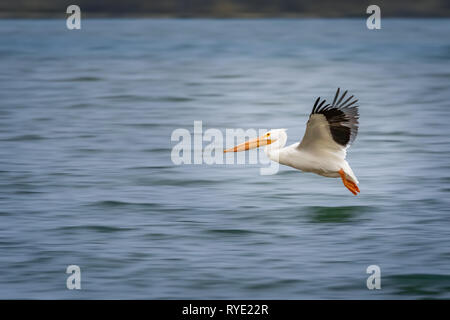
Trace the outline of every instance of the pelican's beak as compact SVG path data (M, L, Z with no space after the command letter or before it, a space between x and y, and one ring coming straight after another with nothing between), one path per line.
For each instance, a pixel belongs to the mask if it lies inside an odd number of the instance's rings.
M237 152L244 151L261 147L262 146L268 145L274 142L275 140L270 139L270 133L266 133L266 134L259 137L255 139L250 140L231 148L224 150L224 153L229 152Z

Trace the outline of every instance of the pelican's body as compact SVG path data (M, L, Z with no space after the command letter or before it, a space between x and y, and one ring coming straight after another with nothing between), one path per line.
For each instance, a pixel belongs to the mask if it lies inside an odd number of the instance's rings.
M324 105L326 101L318 98L315 103L307 124L305 134L301 142L284 147L287 141L286 129L275 129L256 139L246 142L224 152L238 152L266 145L265 152L269 159L305 172L311 172L322 176L334 178L341 178L345 186L355 195L359 192L358 181L346 159L346 150L356 137L358 129L358 120L359 116L358 107L354 105L358 100L351 101L353 96L343 101L347 91L340 97L338 88L333 103Z
M345 159L337 155L317 152L315 153L302 150L299 147L299 142L275 151L268 148L264 150L269 159L305 172L311 172L323 176L333 178L340 178L339 170L343 169L356 184L358 182L351 168ZM276 160L278 156L279 161Z

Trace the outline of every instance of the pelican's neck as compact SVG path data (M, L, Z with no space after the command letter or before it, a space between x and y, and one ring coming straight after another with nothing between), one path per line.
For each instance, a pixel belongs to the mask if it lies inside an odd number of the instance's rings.
M282 162L283 152L282 152L286 143L287 139L287 137L283 137L282 139L276 141L272 144L266 146L264 150L268 158L273 161L281 163Z
M264 151L265 153L269 159L276 162L280 162L280 152L281 148L274 148L269 146L264 149Z

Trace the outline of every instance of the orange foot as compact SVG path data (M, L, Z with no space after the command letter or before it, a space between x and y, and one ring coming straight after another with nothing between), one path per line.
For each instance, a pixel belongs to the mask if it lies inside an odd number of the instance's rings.
M343 169L341 169L340 168L339 173L342 179L344 185L355 195L357 195L360 191L357 185L353 182L347 179L346 180L346 175Z

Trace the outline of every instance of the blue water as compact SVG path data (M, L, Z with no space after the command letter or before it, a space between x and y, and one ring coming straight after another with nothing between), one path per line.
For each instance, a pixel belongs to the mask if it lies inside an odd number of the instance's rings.
M224 298L311 299L383 299L450 298L450 142L450 81L450 19L382 20L382 30L368 31L364 19L340 20L118 20L82 20L82 30L67 31L64 20L0 20L0 298L115 299ZM316 96L331 99L337 87L348 89L360 99L360 132L347 157L360 182L361 195L354 197L340 181L281 167L278 175L260 176L259 165L174 165L171 160L171 132L179 127L193 131L194 120L203 121L203 128L288 128L288 143L299 141ZM81 268L81 290L66 289L66 267L75 264ZM366 267L377 264L381 269L381 290L366 289Z

